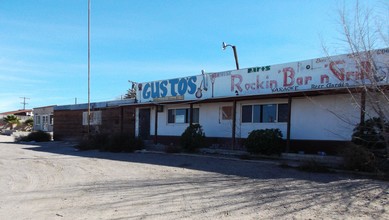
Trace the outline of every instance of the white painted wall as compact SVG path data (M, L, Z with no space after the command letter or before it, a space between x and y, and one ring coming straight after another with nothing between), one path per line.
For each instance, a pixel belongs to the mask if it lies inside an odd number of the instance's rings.
M316 140L339 140L346 141L351 140L352 131L357 123L359 123L360 117L360 110L352 99L350 95L346 94L341 95L332 95L311 97L293 98L292 105L291 132L291 139Z
M267 104L282 104L287 103L287 99L267 99L265 100L252 100L248 101L240 102L237 103L237 137L246 138L247 138L250 132L254 130L261 129L275 129L277 128L281 130L284 139L286 138L287 132L287 123L284 122L280 123L241 123L241 110L243 105L252 104L266 105Z
M311 97L305 97L293 98L292 105L291 132L291 139L312 140L327 140L350 141L355 125L359 123L360 117L360 110L356 102L360 102L356 95L357 100L353 99L349 94L340 94L338 95L327 95ZM221 102L219 103L205 103L194 105L193 108L200 108L200 122L207 137L223 137L230 138L232 134L232 120L227 120L223 121L221 115L221 106L232 106L232 102ZM236 135L237 138L246 138L252 130L258 129L275 128L280 129L285 140L287 133L287 123L241 123L241 111L242 105L253 104L276 104L287 103L287 99L266 99L262 100L254 100L237 102ZM189 124L167 124L168 109L189 108L189 104L184 105L172 105L164 106L164 111L158 114L158 135L175 136L180 136ZM154 136L155 114L155 106L151 111L151 117L150 134ZM136 131L138 134L138 121L136 123ZM136 119L138 120L138 109Z
M195 108L200 108L199 122L202 126L207 137L225 137L230 138L232 135L232 120L222 120L221 113L221 106L233 106L232 102L221 102L219 103L204 103L192 106ZM284 99L278 99L276 100L260 100L240 102L237 103L237 114L236 137L239 138L246 138L251 131L256 129L275 128L279 128L286 138L286 133L287 123L240 123L241 113L241 106L245 104L272 104L285 103L288 101ZM185 105L170 105L164 107L164 112L158 113L158 135L174 136L178 136L182 134L189 124L188 123L182 124L171 124L167 123L168 109L189 108L189 104ZM155 109L152 109L151 114L151 135L154 135Z

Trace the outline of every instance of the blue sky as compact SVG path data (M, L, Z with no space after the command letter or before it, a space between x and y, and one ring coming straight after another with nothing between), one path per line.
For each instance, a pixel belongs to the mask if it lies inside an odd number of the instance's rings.
M223 41L237 46L240 67L244 68L290 62L325 56L322 46L324 42L334 54L347 52L342 44L337 10L342 6L343 2L334 0L274 0L270 1L248 0L180 0L152 0L148 1L130 0L91 0L91 102L117 99L124 95L130 86L128 80L143 82L200 74L202 69L208 72L231 70L235 68L233 53L230 47L223 51L221 45ZM0 0L0 113L23 108L21 97L28 97L26 109L44 106L73 104L76 97L79 104L87 102L87 0ZM388 5L385 0L360 1L377 12ZM352 8L356 1L350 0L345 3Z

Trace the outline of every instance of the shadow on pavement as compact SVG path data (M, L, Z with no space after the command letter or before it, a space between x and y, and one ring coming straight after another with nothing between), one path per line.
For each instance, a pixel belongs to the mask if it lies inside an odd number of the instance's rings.
M281 162L264 160L249 161L236 159L202 155L192 154L169 154L144 151L140 151L133 153L121 153L101 152L97 150L85 151L80 151L74 148L74 144L63 142L46 142L44 143L34 143L33 145L26 143L27 146L23 149L43 152L81 157L95 158L148 164L190 169L218 173L228 175L233 175L250 178L259 179L292 178L302 179L319 182L326 183L342 179L352 178L352 175L339 174L333 173L310 173L288 168L284 168L280 166Z

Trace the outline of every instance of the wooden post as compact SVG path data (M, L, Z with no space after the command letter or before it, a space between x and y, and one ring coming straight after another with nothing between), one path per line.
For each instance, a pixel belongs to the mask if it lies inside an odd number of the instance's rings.
M292 102L292 98L290 95L288 98L288 111L287 128L287 137L286 152L288 153L290 149L290 144L291 128L291 116Z
M158 105L155 105L155 127L154 131L155 129L154 134L154 144L158 144Z
M121 111L120 116L121 114L120 119L120 128L121 134L123 134L123 130L124 118L124 108L122 105L120 108L120 113Z
M189 120L189 125L191 126L193 123L193 103L191 103L190 106L189 112L190 110L189 115L190 115Z
M235 148L236 140L235 136L236 132L236 100L233 101L232 114L232 150L236 149Z

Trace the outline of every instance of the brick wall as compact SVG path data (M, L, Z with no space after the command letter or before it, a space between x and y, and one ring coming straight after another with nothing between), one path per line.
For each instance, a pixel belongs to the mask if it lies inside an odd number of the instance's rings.
M135 134L135 108L130 106L126 106L122 107L118 107L98 109L92 109L95 111L102 111L101 121L101 125L91 126L91 132L96 131L100 133L110 134L121 133L125 133L134 136ZM87 134L88 130L88 126L82 124L82 118L83 112L88 110L54 110L54 140L80 140Z

